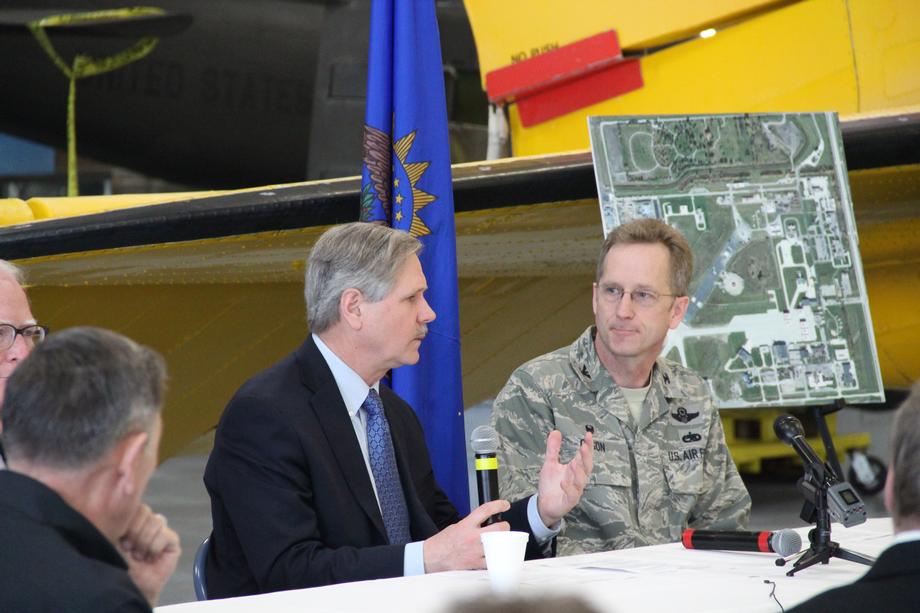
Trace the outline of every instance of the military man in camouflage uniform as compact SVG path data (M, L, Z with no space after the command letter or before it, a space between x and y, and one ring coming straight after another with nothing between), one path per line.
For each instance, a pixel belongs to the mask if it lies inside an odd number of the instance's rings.
M557 553L566 555L678 541L684 528L737 529L745 527L750 511L750 498L727 449L722 425L704 380L683 366L659 357L667 332L681 323L689 302L687 293L692 271L692 254L683 235L659 220L643 219L621 225L610 233L602 246L593 291L594 323L571 345L534 359L516 369L494 403L492 421L500 436L500 491L503 498L516 499L533 491L538 479L547 434L556 428L563 433L563 458L572 457L587 429L594 437L594 471L580 501L565 517L565 528L558 538Z

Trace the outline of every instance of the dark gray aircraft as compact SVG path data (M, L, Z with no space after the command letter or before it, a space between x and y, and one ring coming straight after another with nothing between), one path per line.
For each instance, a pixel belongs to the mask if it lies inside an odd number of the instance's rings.
M47 29L52 44L68 62L77 52L103 58L130 46L143 36L159 36L159 43L147 57L108 73L78 80L76 88L77 153L174 182L198 187L229 188L358 174L360 167L370 1L317 2L286 0L155 0L148 3L165 11L164 16L95 22ZM0 131L61 148L65 147L68 80L53 63L26 26L29 21L50 15L103 10L133 5L123 0L4 0L0 5ZM461 1L437 2L449 109L455 133L460 125L485 124L485 97L480 88L475 46ZM480 135L485 128L474 125L469 134Z

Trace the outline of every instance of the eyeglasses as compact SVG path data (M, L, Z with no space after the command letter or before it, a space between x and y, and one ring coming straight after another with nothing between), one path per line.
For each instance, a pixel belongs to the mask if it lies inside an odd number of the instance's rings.
M601 292L601 296L610 303L615 304L619 304L625 295L629 295L633 304L641 308L649 308L657 305L661 297L676 297L679 295L671 294L661 294L651 290L643 289L626 290L621 287L612 285L613 286L598 286Z
M43 341L50 330L46 327L41 325L30 325L18 328L10 324L0 324L0 351L5 351L11 348L14 344L17 336L21 335L27 343L33 346Z

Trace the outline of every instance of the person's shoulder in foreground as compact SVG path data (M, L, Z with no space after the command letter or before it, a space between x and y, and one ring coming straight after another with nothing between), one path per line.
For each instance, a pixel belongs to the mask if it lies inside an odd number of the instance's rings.
M0 611L149 611L178 562L180 551L178 535L140 499L154 469L162 428L161 411L166 370L161 356L115 333L95 328L72 328L51 336L18 367L5 387L3 434L10 468L0 473L0 540L5 554L0 557Z
M884 551L865 575L855 582L826 591L788 610L787 613L864 613L868 611L876 611L888 613L914 613L920 610L920 540L912 542L894 545ZM821 572L824 568L816 568L814 572Z
M0 610L9 611L149 611L151 606L128 576L126 563L114 546L88 521L71 507L53 491L39 482L12 471L1 471L0 476L0 540L6 553L0 557Z

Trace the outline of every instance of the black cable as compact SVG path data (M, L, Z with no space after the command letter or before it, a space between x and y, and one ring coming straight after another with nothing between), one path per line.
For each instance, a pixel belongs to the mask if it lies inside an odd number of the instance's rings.
M780 603L775 594L776 584L775 582L770 580L764 579L763 583L772 585L771 591L768 597L771 597L777 604L780 608L782 613L785 613L785 609L781 603Z

